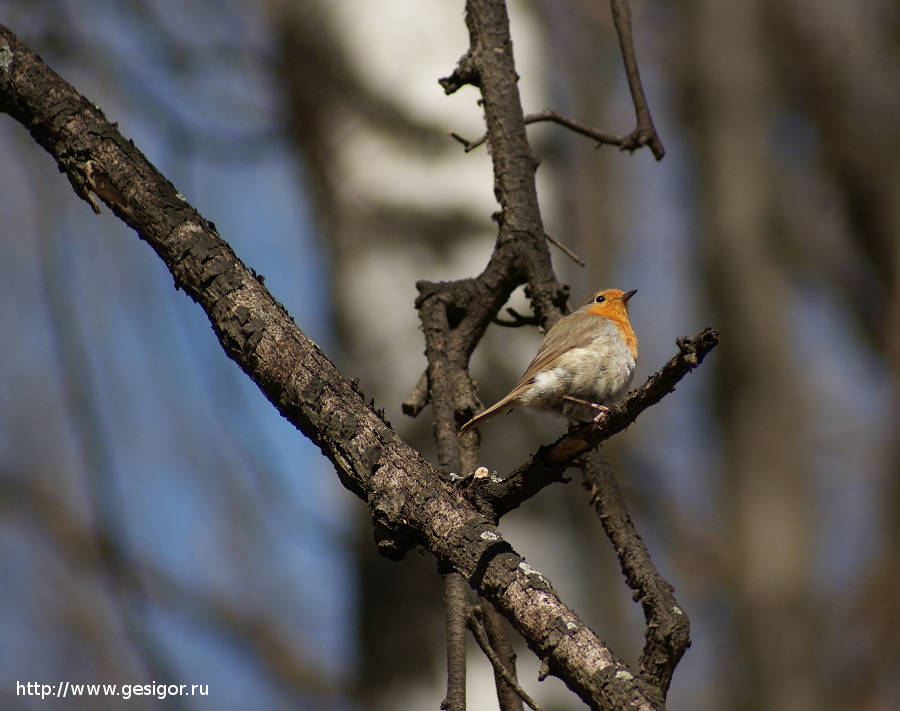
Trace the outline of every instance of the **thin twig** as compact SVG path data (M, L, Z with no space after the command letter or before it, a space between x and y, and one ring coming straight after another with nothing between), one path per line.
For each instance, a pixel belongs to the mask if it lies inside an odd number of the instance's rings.
M523 316L511 307L507 307L506 312L512 317L513 321L504 321L498 317L493 319L492 322L497 325L510 328L516 328L526 326L536 326L541 324L536 316Z
M486 134L480 138L473 142L466 139L454 131L450 130L448 134L464 146L464 152L468 153L469 152L486 142L487 138Z
M540 112L526 115L525 120L526 124L548 121L561 125L579 134L595 140L601 144L617 145L624 148L629 136L620 136L596 129L573 119L569 118L549 109L546 109Z
M636 114L637 126L629 137L630 142L622 146L623 150L632 151L647 144L658 161L665 156L665 150L655 129L641 81L633 42L630 7L627 0L611 0L611 8L626 71L626 75Z
M524 116L525 125L541 122L553 122L602 144L618 146L622 150L633 151L647 144L658 160L664 156L665 150L654 128L638 77L637 89L640 97L644 101L643 105L635 104L636 113L638 119L636 128L629 134L619 135L600 130L560 114L550 109ZM463 145L467 153L484 144L487 139L485 135L473 141L468 140L451 130L448 134ZM629 78L629 86L633 83Z
M574 261L582 267L586 267L586 262L578 256L567 247L549 234L545 232L546 239L562 251Z
M467 616L467 623L480 647L491 663L495 670L526 704L535 711L543 711L542 707L535 702L510 674L490 645L483 627L471 610Z
M595 140L601 144L615 145L624 148L630 140L630 135L621 136L605 132L564 116L550 109L536 113L524 115L524 121L526 125L545 121L554 122L582 135ZM487 139L487 134L473 141L468 140L451 130L448 134L463 145L465 152L469 152L485 143Z

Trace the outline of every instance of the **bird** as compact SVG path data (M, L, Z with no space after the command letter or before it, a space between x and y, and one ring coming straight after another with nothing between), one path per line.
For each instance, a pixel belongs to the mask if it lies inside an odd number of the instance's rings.
M602 289L591 294L583 300L576 311L562 318L546 333L534 358L517 385L502 399L467 422L459 429L458 437L502 412L525 406L552 411L576 420L598 422L610 405L625 396L633 378L638 352L638 342L628 318L628 303L637 290Z

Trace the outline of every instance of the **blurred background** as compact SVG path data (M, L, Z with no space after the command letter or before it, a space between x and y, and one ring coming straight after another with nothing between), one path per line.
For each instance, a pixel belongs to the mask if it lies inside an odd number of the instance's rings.
M676 672L668 704L673 710L884 710L900 708L900 451L897 444L900 316L900 7L880 0L650 0L632 5L638 56L651 109L668 155L658 164L646 150L626 155L547 124L528 128L543 162L537 177L547 231L587 261L583 269L553 247L558 277L572 286L573 300L598 287L637 288L631 317L640 340L639 384L675 353L674 338L714 326L722 344L674 393L606 447L640 532L692 621L693 644ZM441 584L428 554L394 564L376 556L366 506L340 487L326 459L279 416L220 349L200 309L178 292L160 260L110 213L94 215L22 126L5 116L0 117L0 655L0 706L4 709L437 709L444 693ZM494 240L491 161L483 148L466 155L447 130L475 140L484 131L475 89L446 98L438 84L468 47L462 2L407 0L4 0L0 20L107 115L218 229L347 377L357 377L404 438L430 456L430 411L405 419L399 406L426 365L415 309L415 281L472 277L486 265ZM634 116L607 4L585 0L516 0L509 9L526 113L548 107L609 132L630 132ZM546 490L500 524L516 548L627 662L635 663L643 641L642 622L578 480ZM504 395L528 364L541 338L535 330L494 327L472 361L485 405ZM503 474L565 427L556 419L520 411L482 427L484 463ZM206 697L56 700L16 695L16 682L210 685ZM538 662L522 647L520 679L547 709L580 708L581 702L554 678L537 684ZM470 709L496 709L491 671L472 651ZM529 313L520 292L511 305Z

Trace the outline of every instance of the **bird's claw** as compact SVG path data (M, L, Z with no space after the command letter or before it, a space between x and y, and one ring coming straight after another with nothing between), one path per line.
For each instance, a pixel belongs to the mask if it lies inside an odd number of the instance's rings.
M598 413L592 420L593 424L598 425L602 417L608 412L609 408L605 405L589 401L569 395L565 395L564 399L592 408L598 411Z

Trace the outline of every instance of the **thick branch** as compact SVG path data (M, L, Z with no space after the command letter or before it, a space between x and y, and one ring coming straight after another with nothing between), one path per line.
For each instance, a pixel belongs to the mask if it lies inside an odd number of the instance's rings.
M640 663L640 675L667 695L674 670L690 643L688 617L678 604L672 587L659 573L651 561L650 554L634 526L610 466L601 448L598 447L581 457L580 462L584 477L583 483L591 493L591 501L619 559L627 583L642 606L646 623L646 640Z
M0 25L0 109L27 126L35 140L51 154L81 196L88 200L93 192L150 245L170 269L176 284L204 309L225 352L252 378L266 397L332 461L344 485L370 504L383 552L397 557L416 542L433 552L441 564L455 569L508 619L533 651L592 708L643 709L662 708L657 692L630 672L560 598L547 580L525 563L494 527L378 416L315 344L300 331L284 309L218 235L216 231L97 109L41 62L6 29Z

